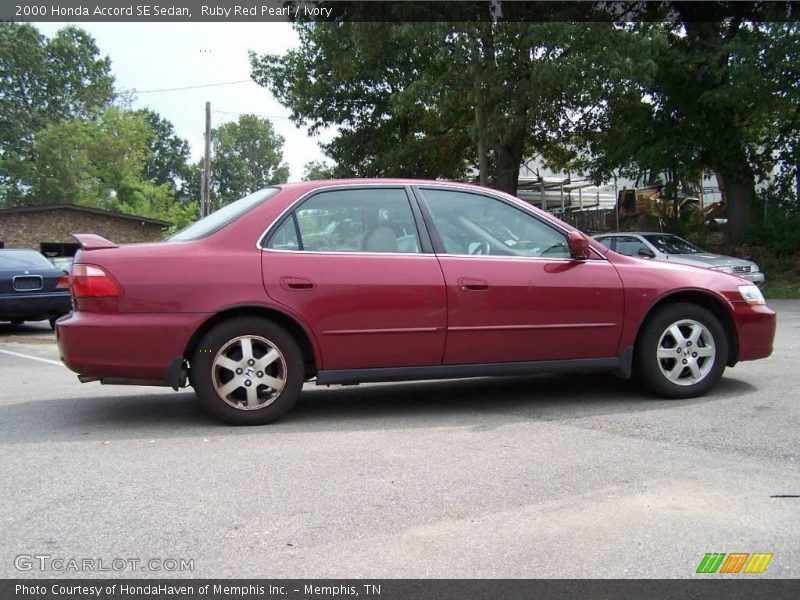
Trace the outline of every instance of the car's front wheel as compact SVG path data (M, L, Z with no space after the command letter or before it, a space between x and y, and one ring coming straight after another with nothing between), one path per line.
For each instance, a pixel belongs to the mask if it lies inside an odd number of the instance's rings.
M724 371L728 356L728 342L724 330L719 321L712 313L700 306L688 303L678 303L665 306L650 316L645 324L636 346L635 359L635 370L640 381L651 391L666 398L688 398L702 395L718 383Z
M273 421L287 412L297 401L304 379L304 363L299 347L291 335L278 325L259 317L243 317L222 322L206 334L195 351L191 366L191 382L200 401L207 411L222 420L235 425L259 425Z

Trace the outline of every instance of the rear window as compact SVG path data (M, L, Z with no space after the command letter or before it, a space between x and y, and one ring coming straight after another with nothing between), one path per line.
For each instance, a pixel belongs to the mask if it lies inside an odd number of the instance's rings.
M264 202L276 194L280 190L277 188L266 188L253 193L225 206L168 238L169 241L186 241L199 239L207 236L221 229L237 219L256 206Z
M25 268L53 268L53 266L43 255L31 250L0 250L0 268L4 269Z

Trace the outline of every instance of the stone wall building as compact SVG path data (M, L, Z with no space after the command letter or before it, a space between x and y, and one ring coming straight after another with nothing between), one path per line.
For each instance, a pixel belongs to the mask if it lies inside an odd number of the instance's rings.
M0 248L25 248L37 250L49 257L60 256L72 256L79 247L72 233L91 233L99 235L116 243L127 243L157 241L163 239L165 229L172 224L161 220L75 205L51 205L43 206L0 209Z

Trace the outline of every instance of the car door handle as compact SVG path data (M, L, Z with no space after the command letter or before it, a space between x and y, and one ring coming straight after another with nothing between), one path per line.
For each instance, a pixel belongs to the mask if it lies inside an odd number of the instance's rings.
M488 290L489 286L487 282L479 279L469 278L459 278L458 283L460 288L465 291L483 291Z
M282 277L280 280L281 287L290 290L310 290L314 288L314 283L309 279L298 277Z

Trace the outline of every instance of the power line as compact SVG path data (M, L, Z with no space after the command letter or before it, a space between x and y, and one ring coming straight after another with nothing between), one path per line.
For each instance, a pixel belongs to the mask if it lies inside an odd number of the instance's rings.
M228 111L216 110L212 110L213 113L224 115L240 116L249 115L253 115L264 118L273 119L283 119L288 120L291 118L286 116L270 115L265 114L261 113L255 113L251 112L245 113Z
M123 90L123 93L145 94L188 90L195 89L214 87L232 85L249 82L252 82L252 79L246 79L244 80L240 80L228 82L224 82L187 86L179 87L148 90L139 90L135 89Z

